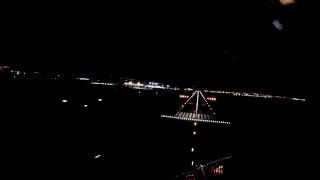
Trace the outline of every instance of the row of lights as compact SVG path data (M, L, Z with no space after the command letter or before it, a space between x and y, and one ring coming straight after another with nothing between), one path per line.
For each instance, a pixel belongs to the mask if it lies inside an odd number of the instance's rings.
M216 101L216 98L214 97L207 97L207 100L212 101Z
M283 96L276 96L263 94L247 92L240 92L224 91L210 91L208 92L219 94L225 94L235 96L252 97L258 98L273 99L281 99L297 101L306 101L306 99L304 98L289 97Z
M192 174L194 172L204 168L207 166L212 165L210 164L215 164L223 160L231 159L232 157L233 156L230 156L226 157L219 159L213 161L199 167L198 167L195 169L184 172L179 175L175 176L177 177L182 176L189 174ZM191 164L194 165L194 161L193 160Z
M192 133L194 135L194 137L197 133L195 129L196 128L194 123L194 128L193 126L194 129ZM193 147L191 147L191 152L192 154L195 150L195 148ZM191 166L194 166L194 162L192 159L191 164ZM196 123L197 122L193 122L195 123Z
M208 120L198 119L188 118L184 118L172 116L165 115L161 115L161 117L166 118L178 119L183 120L190 121L205 122L209 123L224 124L231 124L231 122L222 121Z
M180 98L185 99L190 97L187 95L179 95Z
M229 156L225 157L215 160L204 165L205 166L207 166L218 162L221 161L229 159L233 158L231 157L233 156Z
M221 165L217 166L219 167L212 167L212 173L216 176L218 176L223 175L224 171L224 167Z
M93 81L95 82L91 82L91 84L96 85L102 85L109 86L113 86L116 84L114 83L107 83L101 82L97 82Z
M68 100L66 99L64 99L60 102L64 103L68 103ZM104 99L100 98L96 100L99 102L102 102L103 100ZM89 106L86 104L84 104L83 107L87 108Z

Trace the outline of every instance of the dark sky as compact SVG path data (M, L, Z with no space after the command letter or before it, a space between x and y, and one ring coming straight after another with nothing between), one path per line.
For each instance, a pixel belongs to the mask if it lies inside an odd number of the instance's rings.
M268 0L257 2L244 2L230 1L222 3L206 4L159 4L155 3L145 4L126 4L88 5L84 4L35 6L28 4L28 8L21 4L10 6L10 10L4 12L5 25L3 57L4 61L12 65L26 68L68 72L77 71L94 71L112 75L139 77L149 79L170 80L180 80L212 87L244 87L248 89L272 89L276 91L282 89L286 91L303 86L308 75L300 72L309 65L305 43L308 39L308 32L311 27L305 7L302 1L291 7L282 7ZM276 19L280 20L284 27L280 32L271 23Z

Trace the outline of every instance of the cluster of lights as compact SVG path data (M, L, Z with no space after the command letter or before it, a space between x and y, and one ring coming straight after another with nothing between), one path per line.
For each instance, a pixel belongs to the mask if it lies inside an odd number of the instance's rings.
M78 80L85 81L89 81L90 79L89 78L81 77L76 79Z
M215 90L217 91L210 91L208 92L219 94L225 94L235 96L252 97L258 98L273 99L281 99L297 101L306 101L306 99L302 98L289 97L283 96L277 96L262 94L258 93L246 92L239 92L225 91L221 91Z
M145 87L145 85L139 82L135 83L131 81L127 82L124 82L124 85L131 88L136 89L144 89Z
M214 97L207 97L207 100L210 101L216 101L216 98Z
M102 85L109 86L113 86L116 84L112 83L108 83L98 82L91 82L91 84L96 85Z
M225 157L220 159L215 160L204 165L202 165L199 167L195 168L195 169L184 172L179 175L176 175L176 177L184 176L190 174L191 174L197 171L201 170L206 167L210 165L220 163L218 162L225 160L230 159L233 157L231 156L227 156L229 157ZM194 161L192 161L191 164L194 165Z
M163 90L164 89L171 90L175 90L177 91L181 89L177 87L171 87L171 85L165 84L159 82L149 81L142 81L142 82L135 79L129 79L121 78L126 80L125 81L123 84L124 86L135 89L145 89L150 90L155 89L159 89Z
M190 88L186 88L183 90L188 91L194 91L194 89Z
M183 99L189 98L189 96L187 95L182 95L182 94L178 96Z
M150 85L145 85L145 88L152 89L164 89L166 88L160 85L152 85L148 84Z
M124 82L124 85L130 88L139 89L148 89L146 90L155 89L170 89L170 85L165 86L160 84L161 83L154 82L150 82L147 84L139 82L139 81L135 83L136 82L130 81L128 82Z
M223 174L224 170L222 169L224 169L222 165L217 166L219 167L212 167L212 173L216 176L224 175Z
M127 82L124 82L124 85L129 86L143 86L145 85L139 82L135 83L131 81Z
M10 70L10 71L13 76L13 78L17 78L18 76L24 78L30 79L31 78L35 78L34 74L35 75L37 75L37 78L41 78L45 80L58 80L61 76L60 74L52 73L48 74L50 75L42 76L38 76L40 73L38 71L32 72L34 73L19 71L21 70L12 70L14 69ZM30 76L25 76L28 74ZM1 66L0 69L1 71ZM34 75L31 75L32 74Z
M161 115L161 117L166 118L176 119L189 121L204 122L210 123L221 124L231 124L231 122L223 121L208 120L204 119L198 119L188 118L184 118L173 116L165 115Z
M157 82L149 82L149 85L155 85L156 86L160 84Z
M10 72L15 74L16 75L20 75L21 71L15 70L11 70Z
M8 66L0 66L0 71L3 70L11 68Z

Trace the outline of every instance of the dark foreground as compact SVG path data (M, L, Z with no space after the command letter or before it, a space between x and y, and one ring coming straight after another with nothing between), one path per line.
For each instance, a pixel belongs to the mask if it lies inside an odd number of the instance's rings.
M248 177L258 173L255 177L272 177L276 173L288 173L284 168L298 169L303 159L303 154L297 154L296 148L305 146L308 140L302 139L302 132L308 121L305 114L305 103L291 102L276 100L254 99L239 97L217 96L218 101L215 106L217 113L217 118L233 122L232 127L210 124L199 124L197 140L192 136L192 123L160 118L160 114L173 113L180 107L179 92L161 91L157 92L127 89L123 87L102 87L74 81L14 80L2 78L1 83L1 125L2 153L1 158L6 165L6 169L13 171L12 176L19 175L35 177L63 177L67 175L71 177L80 177L87 176L91 179L99 178L112 179L173 179L177 174L189 170L191 160L195 159L204 163L228 156L233 156L225 170L224 178L241 177ZM190 146L196 146L198 151L191 155ZM62 99L67 99L68 103L63 103ZM288 152L296 152L294 156Z

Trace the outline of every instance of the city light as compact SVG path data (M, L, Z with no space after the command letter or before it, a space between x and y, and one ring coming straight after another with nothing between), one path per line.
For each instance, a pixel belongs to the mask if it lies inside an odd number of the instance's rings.
M90 79L89 78L81 77L76 79L79 79L77 80L85 81L89 81Z
M192 152L194 152L194 148L192 146L191 151Z
M0 71L3 70L11 68L8 66L0 66Z
M101 85L110 86L114 86L115 84L116 83L111 83L97 82L93 81L92 83L91 81L91 84L96 85Z
M189 96L187 95L182 95L182 94L178 96L183 99L189 98Z
M193 135L196 135L196 131L193 131Z
M222 94L235 96L250 97L260 98L271 99L281 99L297 101L306 101L306 99L302 98L290 97L282 96L278 96L263 94L251 92L239 92L227 91L213 90L209 92L211 93L220 94Z
M87 107L89 106L86 104L82 106Z
M100 153L98 156L97 154L94 158L96 159L100 157L101 157Z
M64 103L66 103L69 102L65 99L61 101Z
M214 97L207 97L207 100L210 101L216 101L216 98ZM209 105L209 107L210 107L210 106Z
M224 175L223 174L223 166L221 165L217 167L212 167L212 168L211 172L216 176Z
M98 100L99 102L103 101L103 99L99 98Z
M214 165L222 161L227 160L232 158L232 156L227 156L229 157L226 157L212 161L206 164L202 165L199 167L195 168L195 169L184 172L176 176L177 177L184 176L188 174L190 174L203 169L204 168L208 167L206 166Z

